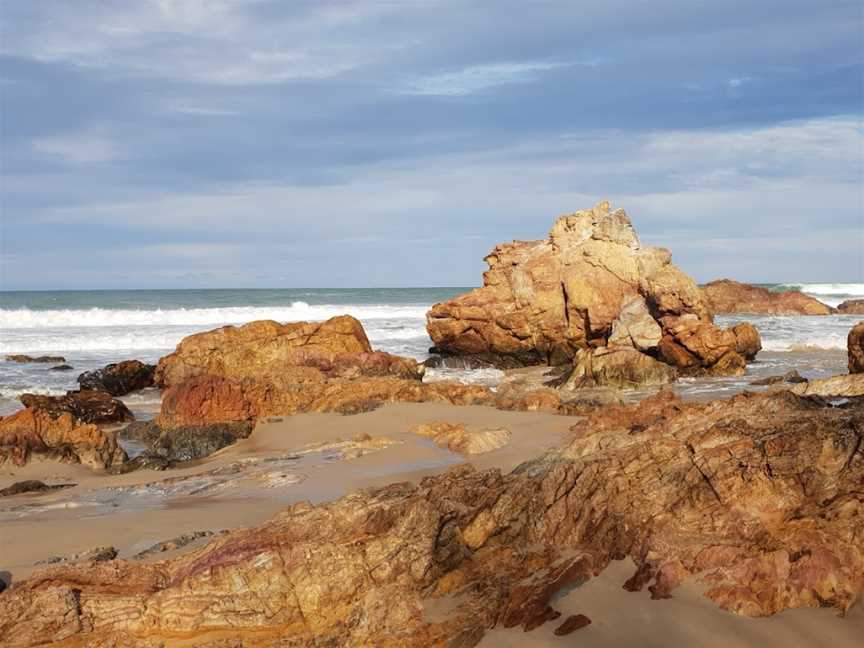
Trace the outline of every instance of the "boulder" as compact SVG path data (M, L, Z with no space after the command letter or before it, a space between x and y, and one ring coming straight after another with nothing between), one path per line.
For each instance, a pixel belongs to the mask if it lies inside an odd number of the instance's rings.
M19 399L25 407L44 412L52 418L56 418L65 413L71 414L75 419L87 423L103 424L130 421L134 418L130 410L119 400L102 391L71 391L63 396L51 396L32 394L24 394Z
M609 346L593 349L584 349L579 351L574 359L572 371L562 380L564 389L581 389L591 387L604 387L631 388L649 385L662 385L675 381L678 373L675 367L658 360L633 348L618 348Z
M309 368L327 377L349 378L379 376L421 379L424 367L412 359L373 351L360 322L351 316L337 316L322 323L300 322L282 324L267 320L251 322L242 326L228 326L184 338L173 353L160 359L155 372L155 383L161 387L171 387L191 378L205 375L241 379L276 374L295 368Z
M789 384L797 384L809 382L808 380L800 375L798 371L793 369L781 375L774 375L751 381L749 385L758 386L767 386L786 383Z
M864 372L864 322L858 322L850 331L847 338L848 370L850 374Z
M195 426L182 426L164 430L154 421L143 421L130 424L118 433L119 438L125 440L134 440L147 446L148 458L138 461L139 465L155 458L167 460L169 467L176 463L204 458L221 449L249 436L252 430L252 424L246 421Z
M847 300L838 305L837 310L838 313L843 314L864 315L864 299L854 299L850 300Z
M570 362L582 348L631 345L637 350L655 352L673 343L683 347L658 354L662 360L686 371L722 366L738 369L713 348L707 354L704 344L692 349L677 338L680 319L704 329L702 336L718 340L725 334L712 324L712 312L693 280L672 264L669 250L642 246L626 213L603 202L590 209L559 217L545 241L516 241L497 246L486 258L489 268L484 275L483 287L434 306L427 315L427 328L438 352L453 355L483 354L489 357L506 357L525 364L564 364ZM735 335L726 339L725 351L735 351Z
M5 360L10 362L23 363L45 363L56 364L65 363L66 359L61 356L36 356L36 357L23 354L14 354L12 355L6 355Z
M489 452L505 446L510 441L511 433L506 428L472 428L460 423L452 423L444 421L435 421L430 423L420 424L412 427L410 432L432 439L436 444L453 452L469 455L481 454Z
M796 394L804 396L813 396L823 398L852 398L864 396L864 373L855 373L811 380L807 382L794 385L788 389Z
M779 292L727 279L721 279L710 282L701 287L702 294L715 314L735 314L739 313L750 314L781 315L829 315L834 311L831 307L799 291L792 290Z
M729 400L687 405L665 391L635 406L608 406L573 427L574 440L565 448L524 464L508 475L463 465L437 476L360 491L321 505L297 503L259 526L231 531L190 552L155 563L121 560L48 566L15 583L0 597L0 634L11 648L26 648L63 639L71 645L144 647L181 640L191 644L365 646L392 648L476 646L490 628L533 628L557 617L556 594L600 573L610 561L630 556L638 568L625 585L630 591L647 588L653 598L667 597L685 579L695 579L709 600L737 615L762 616L797 607L832 607L842 614L860 600L864 583L864 506L861 499L864 457L860 441L864 403L836 409L786 392L739 395ZM565 629L585 624L574 619Z
M104 469L125 461L126 455L117 443L113 433L103 431L94 424L83 421L68 411L54 411L38 407L28 407L0 420L0 466L7 461L24 466L33 456L71 463L80 463L92 469Z
M101 369L85 372L79 375L77 381L82 391L92 390L105 392L113 396L122 396L134 391L153 386L154 380L155 366L146 364L136 360L128 360L122 362L108 365Z

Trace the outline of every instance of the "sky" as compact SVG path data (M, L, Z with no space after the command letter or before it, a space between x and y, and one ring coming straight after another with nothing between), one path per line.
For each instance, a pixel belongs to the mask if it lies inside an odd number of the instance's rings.
M298 0L0 0L0 289L275 287L471 286L480 284L484 256L498 241L545 238L556 216L607 200L627 210L644 244L668 246L676 264L700 281L729 277L752 282L864 282L864 9L859 0L673 0L635 1Z

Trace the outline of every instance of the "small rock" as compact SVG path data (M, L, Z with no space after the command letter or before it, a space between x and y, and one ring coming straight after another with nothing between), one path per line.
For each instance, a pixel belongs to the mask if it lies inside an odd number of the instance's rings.
M49 371L69 371L74 369L74 367L70 365L66 364L60 364L62 365L55 366L50 368Z
M797 370L792 370L782 375L775 375L749 382L751 386L762 386L773 385L783 383L795 384L807 382L807 379L800 375Z
M197 531L181 535L169 540L157 543L133 556L134 559L143 559L155 554L180 548L185 546L199 539L213 536L215 532L209 531ZM224 531L219 533L225 533Z
M590 624L591 622L590 618L582 614L570 615L559 627L555 629L554 634L558 636L565 636Z
M0 497L4 497L33 492L43 492L56 490L71 487L77 485L70 483L53 485L49 485L39 480L26 480L17 482L6 488L0 489Z

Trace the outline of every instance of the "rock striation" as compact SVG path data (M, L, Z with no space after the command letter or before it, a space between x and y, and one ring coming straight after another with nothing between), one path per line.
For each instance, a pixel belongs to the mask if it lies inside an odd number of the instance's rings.
M485 258L490 268L484 273L483 287L436 305L427 313L427 328L438 353L457 355L483 355L509 364L515 359L524 364L566 364L582 351L601 347L629 347L687 372L738 372L760 348L758 333L750 326L746 347L742 349L740 335L713 325L711 309L693 280L672 264L669 250L642 246L625 211L603 202L592 208L558 218L545 241L516 241L499 245Z
M832 308L816 299L796 290L777 292L727 279L720 279L701 286L701 292L715 314L731 314L735 313L777 315L829 315L834 312Z
M864 373L864 322L858 322L850 331L847 338L848 370L850 374L859 373Z
M687 405L666 391L637 405L605 407L574 427L575 440L567 447L523 465L511 474L462 466L415 484L403 483L362 491L323 505L296 504L259 527L229 532L186 554L155 563L119 560L47 566L0 595L0 634L12 648L44 644L147 647L178 641L190 646L236 645L424 647L471 647L495 626L530 629L561 615L553 607L556 592L598 574L610 561L630 556L639 568L623 586L634 591L647 587L654 598L666 597L687 577L706 585L706 596L728 611L758 617L794 607L832 607L842 614L860 597L864 586L864 452L861 441L864 407L859 400L839 409L786 392L739 395L727 401Z

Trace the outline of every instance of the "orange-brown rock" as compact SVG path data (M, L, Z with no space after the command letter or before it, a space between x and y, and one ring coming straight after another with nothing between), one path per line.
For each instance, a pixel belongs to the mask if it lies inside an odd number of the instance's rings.
M94 424L82 421L67 411L56 413L37 407L28 407L0 420L0 465L7 461L20 465L27 463L33 456L83 464L93 469L103 469L123 462L127 456L119 446L113 433L103 431Z
M864 448L864 405L859 400L839 409L785 392L742 395L706 404L685 404L666 392L635 406L614 406L575 426L576 439L567 447L524 465L509 475L462 466L414 485L404 483L356 493L324 505L297 504L257 528L235 530L190 553L152 564L121 560L59 565L43 569L0 594L0 634L11 648L54 642L59 646L150 646L177 640L189 646L360 646L391 648L474 646L494 626L531 628L558 616L553 599L559 590L600 572L610 560L631 556L639 568L625 585L629 589L648 587L654 597L665 597L686 577L707 585L706 596L731 612L758 617L794 607L833 607L842 614L860 597L864 588ZM447 614L426 614L442 596L447 598Z
M453 423L445 421L434 421L429 423L419 424L411 428L411 432L423 436L430 438L438 445L458 453L470 455L486 453L502 447L508 443L512 434L505 428L473 428L460 423Z
M327 377L353 378L363 376L389 376L420 379L423 367L411 359L373 351L360 322L351 316L338 316L321 323L309 322L280 323L266 320L252 322L241 326L228 326L184 338L173 353L160 359L154 379L160 387L174 386L194 377L208 375L240 379L281 373L291 368L312 368Z
M728 314L735 313L781 315L829 315L834 311L831 307L799 291L792 290L779 292L727 279L721 279L710 282L701 287L702 294L715 314Z
M851 300L847 300L839 304L836 309L838 313L843 314L864 315L864 299L853 299Z
M864 322L858 322L850 331L847 338L848 370L850 374L857 373L864 373Z
M672 264L669 250L642 246L626 213L603 202L593 208L560 217L554 225L547 240L500 244L486 258L489 268L484 275L483 286L447 302L436 304L427 315L427 329L438 351L449 355L481 354L519 360L526 364L563 364L574 358L580 349L601 346L627 346L656 355L656 350L671 341L684 346L687 353L667 352L660 355L663 360L678 367L713 367L725 353L708 352L703 343L689 349L675 334L677 320L692 317L705 331L702 337L721 338L724 333L712 325L712 313L693 280ZM734 337L724 351L735 351Z

